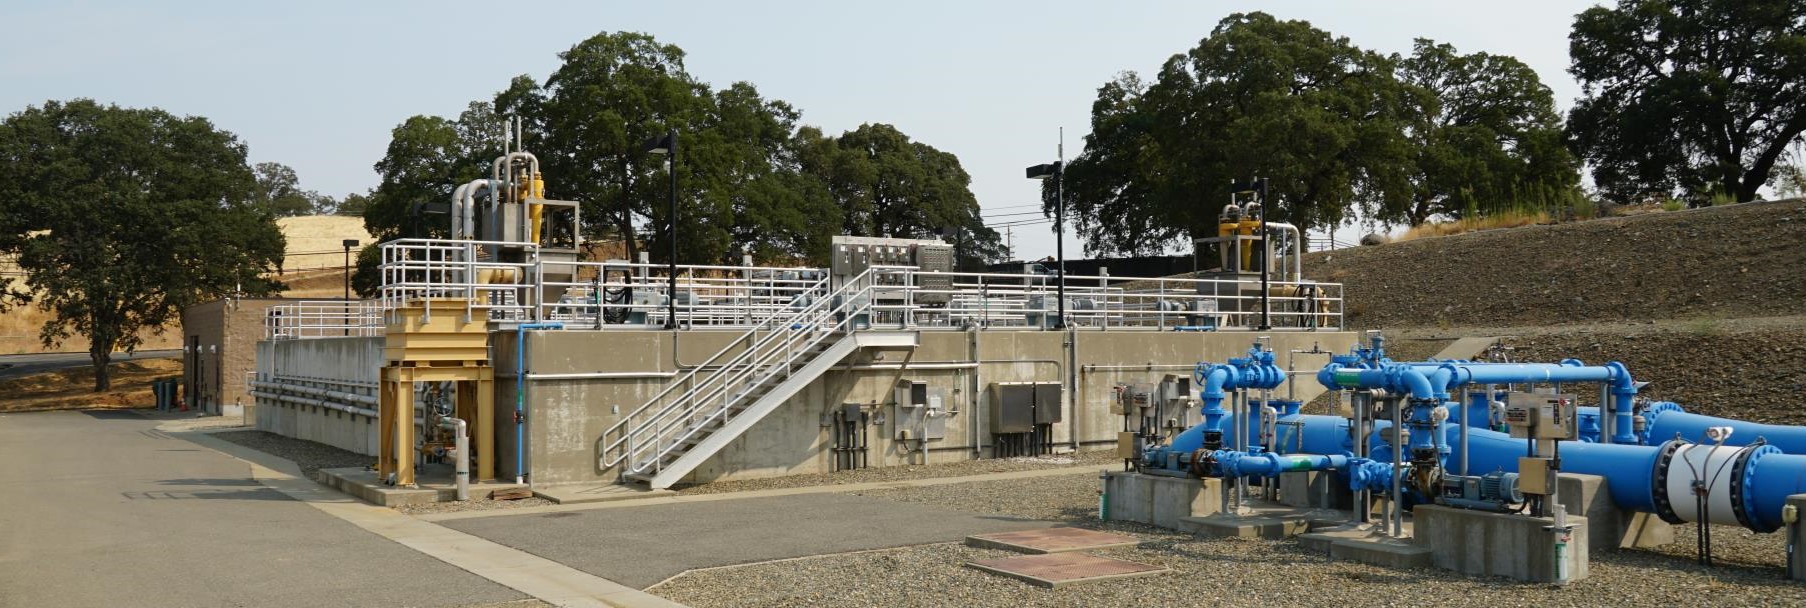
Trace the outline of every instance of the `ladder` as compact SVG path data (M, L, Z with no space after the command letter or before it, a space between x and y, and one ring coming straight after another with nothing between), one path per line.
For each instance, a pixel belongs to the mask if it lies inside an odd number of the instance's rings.
M661 391L606 430L598 441L598 464L603 469L618 467L621 480L643 482L656 490L670 487L856 350L866 347L914 347L917 339L913 331L875 331L868 328L877 274L887 271L868 270L832 289L825 278L804 291L788 309L758 320L750 330L700 364L675 377Z

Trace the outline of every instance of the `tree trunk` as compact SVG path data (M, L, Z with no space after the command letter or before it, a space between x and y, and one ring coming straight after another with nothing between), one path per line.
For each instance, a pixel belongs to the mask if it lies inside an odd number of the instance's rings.
M94 370L95 385L94 392L104 392L110 388L109 366L110 358L110 347L96 342L90 345L89 354Z

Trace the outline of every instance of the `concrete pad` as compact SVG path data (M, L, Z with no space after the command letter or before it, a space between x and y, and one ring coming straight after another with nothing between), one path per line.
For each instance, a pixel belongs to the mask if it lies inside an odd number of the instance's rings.
M1181 519L1181 529L1198 535L1222 538L1260 538L1274 540L1290 538L1309 530L1308 520L1303 517L1257 515L1239 516L1219 514L1214 516Z
M1165 568L1124 560L1073 553L1054 553L969 562L967 566L995 574L1024 581L1037 586L1056 589L1069 585L1087 582L1162 574L1169 571Z
M1131 521L1172 529L1181 529L1181 518L1207 516L1221 511L1223 493L1222 480L1173 477L1129 472L1112 471L1105 473L1110 520Z
M579 504L641 499L677 495L676 491L665 489L650 489L636 485L616 484L567 484L563 485L534 487L533 491L535 495L558 504Z
M1544 528L1552 524L1551 519L1426 505L1414 508L1417 542L1431 550L1436 567L1474 575L1499 576L1527 582L1556 582L1559 572L1565 572L1569 581L1583 580L1588 574L1588 523L1585 517L1571 516L1566 519L1573 529L1560 550L1563 558L1557 561L1557 536Z
M1352 561L1385 567L1400 569L1427 568L1433 565L1431 549L1414 543L1408 538L1400 539L1383 536L1373 525L1359 525L1350 523L1339 527L1319 529L1298 535L1296 539L1304 548L1322 553L1335 560Z
M965 541L968 546L983 548L1000 549L1033 554L1053 553L1133 546L1138 544L1139 540L1132 536L1068 527L1052 528L968 536Z
M414 488L395 487L382 483L376 472L365 468L333 468L316 471L316 481L375 505L392 507L397 506L427 504L437 502L451 502L456 500L456 486L454 480L432 479L425 474L417 475L418 487ZM469 484L469 495L474 498L482 498L494 491L520 488L525 486L511 483L482 482Z
M574 567L588 573L643 590L687 570L827 554L963 540L968 535L1049 527L1053 523L1009 517L980 515L935 506L844 494L800 494L702 502L683 502L444 521L448 527Z

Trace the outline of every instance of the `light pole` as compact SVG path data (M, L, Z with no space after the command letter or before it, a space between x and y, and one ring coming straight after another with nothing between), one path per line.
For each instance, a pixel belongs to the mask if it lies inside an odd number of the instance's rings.
M343 298L346 302L347 323L349 326L350 313L349 298L349 283L351 275L351 269L349 255L350 250L359 245L358 239L343 239L342 244L344 251L344 293ZM348 337L349 331L348 325L344 330L344 334Z
M1064 202L1063 191L1063 159L1053 163L1030 166L1026 170L1026 177L1030 179L1046 180L1051 177L1056 181L1056 213L1055 224L1056 230L1057 288L1057 314L1056 329L1064 329L1066 325L1064 292L1066 282L1063 249Z
M648 139L644 145L644 151L648 153L666 155L668 172L670 176L670 189L668 227L668 238L670 242L669 279L667 299L668 305L666 329L677 329L676 311L677 261L677 202L678 198L676 166L678 155L678 130L672 127L666 134Z

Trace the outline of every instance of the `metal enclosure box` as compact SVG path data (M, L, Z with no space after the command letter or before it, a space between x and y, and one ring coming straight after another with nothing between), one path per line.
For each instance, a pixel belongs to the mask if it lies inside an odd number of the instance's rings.
M1518 457L1518 484L1521 492L1528 495L1551 495L1555 493L1557 478L1556 472L1552 470L1553 460L1549 458L1535 457Z
M954 249L948 245L924 242L915 244L913 248L913 264L921 270L916 276L916 286L921 290L914 295L914 301L919 304L946 304L952 299L953 277L939 273L947 273L952 271L954 266Z
M901 380L895 385L892 421L893 438L900 440L937 440L945 438L947 419L951 416L946 411L945 389L931 388L924 382Z
M1062 422L1061 401L1061 384L1051 382L1007 382L992 384L992 406L990 410L990 429L993 434L1033 432L1035 425Z
M1504 416L1512 437L1524 439L1569 440L1575 438L1577 428L1575 400L1573 395L1556 395L1513 392L1507 395Z

